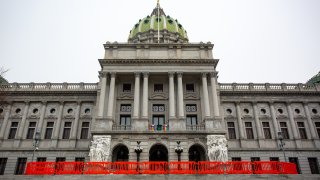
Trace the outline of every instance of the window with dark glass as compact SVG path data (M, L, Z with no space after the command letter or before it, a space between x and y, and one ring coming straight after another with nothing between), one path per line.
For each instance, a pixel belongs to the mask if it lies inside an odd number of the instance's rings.
M70 138L71 126L72 123L70 122L65 122L64 126L62 139L69 139Z
M270 157L270 161L279 161L279 157Z
M65 162L66 160L66 158L64 157L56 157L56 162Z
M280 122L280 126L283 137L283 139L289 139L289 136L287 124L286 122Z
M318 136L320 139L320 122L315 122L315 124Z
M233 122L227 122L228 132L229 139L236 139L236 138L235 123Z
M194 92L194 84L186 84L186 92Z
M56 172L63 171L65 166L63 163L58 163L61 162L65 162L66 160L66 158L64 157L56 157L56 160L57 164L55 166Z
M0 158L0 175L3 175L4 173L7 161L7 158Z
M83 157L76 157L75 160L75 162L84 162L85 160L85 158Z
M304 122L297 122L298 127L299 131L299 132L301 139L307 139L307 136L304 124Z
M154 104L152 108L152 111L155 112L164 112L165 111L165 107L164 104Z
M153 115L152 122L153 127L154 125L155 130L158 130L159 131L163 129L163 127L165 120L164 115Z
M251 157L251 162L260 161L260 157Z
M120 125L122 126L126 126L131 125L131 115L120 115Z
M132 104L121 104L120 108L120 112L131 112L131 108L132 110L131 105Z
M188 115L186 116L187 124L187 125L192 126L193 125L197 125L198 124L197 119L197 115Z
M187 104L186 107L186 112L197 112L197 105L195 104Z
M123 84L123 92L131 92L131 84Z
M317 158L308 158L309 165L311 172L311 174L319 174L319 167Z
M14 139L17 131L18 126L18 122L12 122L11 125L8 137L8 139Z
M23 175L24 173L27 161L27 158L18 158L15 170L15 173L13 174L18 175Z
M82 122L82 126L81 130L80 139L87 139L88 138L89 130L89 122Z
M252 123L250 122L245 122L245 127L246 131L247 139L254 139L253 128L252 127Z
M54 125L54 122L47 122L46 130L45 133L45 137L43 138L47 139L51 139Z
M241 157L232 157L232 161L241 161Z
M154 84L154 92L163 92L163 84Z
M26 139L33 139L34 134L36 126L36 122L29 122L29 127L27 133Z
M46 157L38 157L37 160L37 162L46 162Z
M271 134L269 122L262 122L263 128L265 139L272 139Z
M298 159L297 157L289 157L289 162L297 164L296 165L296 169L299 175L300 173L301 175L301 172Z

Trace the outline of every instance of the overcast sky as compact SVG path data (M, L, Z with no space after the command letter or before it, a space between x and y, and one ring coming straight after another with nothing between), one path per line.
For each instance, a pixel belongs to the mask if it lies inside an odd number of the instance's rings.
M258 83L294 83L305 82L320 70L320 0L180 0L161 0L160 3L166 14L178 20L187 31L190 42L210 41L215 45L213 50L214 58L220 59L217 69L219 73L219 82L230 83L234 82L243 83L253 82ZM102 58L104 54L103 43L110 41L126 42L130 31L134 25L139 20L150 14L156 5L156 0L0 0L0 66L10 69L5 77L11 82L97 82L100 67L97 59Z

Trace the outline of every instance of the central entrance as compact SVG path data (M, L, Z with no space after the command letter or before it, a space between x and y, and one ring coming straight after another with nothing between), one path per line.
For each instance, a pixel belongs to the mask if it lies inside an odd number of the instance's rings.
M167 148L163 145L159 144L155 144L157 145L152 146L149 152L149 161L168 161L168 152Z

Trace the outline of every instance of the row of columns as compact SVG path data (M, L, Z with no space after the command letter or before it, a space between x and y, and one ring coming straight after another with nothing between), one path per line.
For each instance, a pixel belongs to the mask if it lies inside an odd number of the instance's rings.
M30 104L30 102L26 102L21 120L19 124L18 128L15 140L16 139L21 140L19 139L24 139L23 136L26 132L28 129L28 124L26 124L27 120L27 115L29 110ZM63 111L64 103L60 101L59 109L59 113L57 117L57 121L56 121L52 139L59 139L59 135L61 128L61 123L63 116ZM75 119L73 123L72 132L70 138L71 139L76 139L77 137L79 123L80 115L80 110L81 102L77 102L77 106L75 114ZM40 113L39 121L37 122L36 131L40 132L42 138L44 134L44 132L42 132L44 119L45 119L45 113L47 106L47 102L42 102L42 105ZM0 139L4 139L5 132L9 121L10 113L12 109L12 107L11 103L9 103L0 131Z
M298 127L294 119L293 112L292 108L290 103L287 103L286 106L288 111L289 121L292 131L294 140L295 139L299 139ZM257 134L258 139L264 139L264 138L261 125L259 118L257 104L255 101L253 104L253 109L255 124L256 124ZM240 139L246 139L245 133L245 129L242 121L242 117L241 113L240 102L237 102L236 105L237 119L239 126L239 131ZM313 139L317 139L317 135L310 115L309 108L307 103L304 103L304 109L306 114L308 126L309 126L312 140ZM275 107L273 102L271 102L270 105L270 109L272 121L275 136L277 133L281 131L278 120L277 119Z
M169 80L169 119L177 119L175 118L183 119L185 116L184 105L183 88L183 84L182 80L183 72L177 72L177 94L178 114L176 114L175 99L175 86L174 82L175 72L168 72ZM140 110L140 84L141 74L143 74L143 80L142 103L142 110L141 119L148 119L148 88L149 72L134 72L135 78L134 92L133 115L133 119L138 119ZM99 103L98 117L103 118L104 113L106 96L107 80L107 73L101 73L101 89ZM116 73L112 72L110 76L110 86L108 102L107 113L106 118L113 118L113 111L115 87L115 77ZM219 116L219 105L217 92L216 88L216 73L212 72L210 78L211 86L212 90L213 114L214 118ZM208 73L202 73L202 81L205 118L210 118L210 108L208 88L207 81L207 77Z

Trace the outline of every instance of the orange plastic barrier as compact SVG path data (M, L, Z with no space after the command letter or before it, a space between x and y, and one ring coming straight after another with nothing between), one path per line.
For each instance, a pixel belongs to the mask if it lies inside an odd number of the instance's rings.
M143 162L139 163L139 172L142 174L168 174L168 162Z
M253 163L253 173L256 174L279 174L280 172L281 167L281 163L276 161L256 161L254 162Z
M205 161L201 161L199 162L198 163L199 167L198 170L198 174L224 174L225 164L226 163L220 162L213 162Z
M186 162L170 162L169 165L169 174L196 174L198 165L198 163L192 161L188 162L188 161Z
M112 171L112 167L113 163L111 162L89 162L84 164L83 174L110 174Z
M225 169L226 174L252 174L252 164L251 162L243 161L230 161L232 162L227 162L225 163L226 169L226 171Z
M56 165L56 170L55 174L82 174L83 172L84 163L82 162L57 162Z
M136 162L114 162L112 167L114 175L115 174L139 174L138 163Z
M29 162L27 165L25 174L28 175L53 175L55 172L56 163L54 162Z

